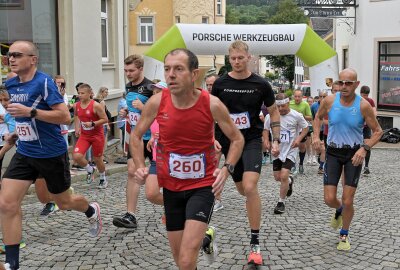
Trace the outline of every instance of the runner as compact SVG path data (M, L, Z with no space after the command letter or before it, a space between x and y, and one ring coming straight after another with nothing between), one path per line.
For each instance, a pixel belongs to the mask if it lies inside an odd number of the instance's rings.
M353 203L356 190L359 182L363 161L367 153L379 140L382 134L382 130L375 117L374 111L368 102L355 93L355 91L359 84L356 71L349 68L340 72L338 83L341 87L340 92L327 97L322 101L314 121L314 130L320 130L324 116L328 114L329 118L329 131L327 141L327 157L324 169L324 200L329 207L337 209L331 219L331 225L334 229L338 229L342 225L340 232L339 242L337 248L339 250L350 250L349 229L354 213ZM343 190L342 200L337 199L337 187L342 171L344 167L345 183ZM372 134L371 138L364 144L362 133L364 121L372 130ZM320 149L321 141L318 135L314 135L313 145L317 150Z
M279 147L279 134L280 130L279 117L279 113L275 104L275 100L274 93L270 85L266 80L255 74L250 72L248 65L251 57L247 44L239 40L231 44L229 50L229 60L233 70L227 74L216 80L213 86L212 94L217 97L226 105L235 124L241 131L245 139L245 144L243 153L234 171L232 169L231 174L237 189L240 194L246 197L246 208L251 232L250 249L250 253L248 257L248 263L258 265L262 265L262 256L260 251L259 238L259 234L261 222L261 202L258 190L258 185L262 164L262 138L263 124L259 117L260 109L263 103L267 108L271 118L273 135L274 139L272 146L273 151L277 151ZM222 147L222 153L226 156L229 146L229 141L223 134L215 140L219 141Z
M312 126L312 121L307 121L308 123L308 127L309 129L307 135L306 147L307 159L307 164L309 165L318 164L314 150L312 146L312 135L313 131ZM314 98L311 96L310 95L307 99L307 102L309 105L312 113L312 106L314 103Z
M70 120L70 115L61 95L51 77L37 70L38 56L38 48L30 41L16 41L11 45L8 53L11 70L19 75L6 81L6 87L10 94L12 104L7 108L11 116L15 117L19 143L17 151L13 157L3 177L0 193L0 213L2 217L2 230L6 253L6 268L13 270L19 269L19 244L21 240L22 226L21 203L30 186L36 179L39 174L44 177L49 190L53 195L56 203L62 209L71 209L85 213L89 220L89 231L91 236L95 237L101 232L102 226L99 204L95 203L90 203L81 195L72 195L68 192L71 182L66 144L61 134L60 124L68 124ZM6 136L6 141L12 141L12 136Z
M290 108L302 114L306 121L312 121L312 116L309 104L305 101L302 100L303 96L303 94L302 90L295 90L293 94L294 100L290 101ZM304 159L306 155L306 145L307 135L302 141L299 146L299 162L298 171L300 174L304 174L304 167L303 165ZM294 166L294 170L296 171L296 169Z
M144 61L142 57L138 55L130 55L124 61L124 71L126 76L129 81L126 86L126 96L127 108L121 111L121 116L128 116L131 127L131 131L133 131L141 115L141 111L144 105L153 94L151 87L149 87L153 82L143 76L143 69ZM126 202L127 212L121 216L113 216L113 225L117 227L128 228L137 228L137 221L136 217L138 198L140 190L140 185L135 181L134 176L136 169L130 152L128 151L127 159L128 169L128 176L126 188ZM142 138L145 146L151 137L151 133L149 129ZM143 156L151 161L152 159L152 153L145 148L144 149Z
M362 86L360 90L360 94L363 98L369 102L372 107L376 118L377 114L375 103L374 100L368 97L370 92L370 88L368 86L364 85L365 86ZM371 154L371 151L369 150L366 155L364 168L363 175L370 175L369 162ZM363 132L363 137L366 144L367 140L371 138L371 129L365 124L364 123Z
M289 104L289 98L283 93L281 93L276 96L276 102L280 115L280 139L281 143L279 146L279 153L275 153L273 156L273 172L275 180L281 182L279 200L274 210L274 214L283 214L285 211L285 198L291 196L293 191L293 184L294 178L290 176L290 170L294 165L298 152L298 147L303 138L307 136L308 130L308 124L303 115L294 110L290 109ZM267 149L270 147L269 137L271 120L269 115L267 115L265 121L263 134L264 140L264 144Z
M220 78L219 77L217 74L213 73L214 74L207 75L205 79L207 89L209 93L211 93L213 85L216 79Z
M103 162L104 140L104 130L103 125L107 123L108 119L103 105L90 98L93 89L87 84L83 84L78 87L78 93L80 101L74 105L75 115L80 121L75 121L75 133L78 138L78 140L74 148L73 157L74 161L80 166L86 169L87 173L87 182L90 183L94 180L96 168L90 165L84 156L88 150L90 146L92 147L93 157L96 166L99 171L100 177L98 188L105 189L108 184L106 177L105 166Z
M158 142L157 169L157 175L163 185L163 191L167 233L174 259L179 269L183 270L196 268L198 253L211 216L214 196L221 193L225 182L240 156L243 146L243 138L230 119L227 110L219 100L204 90L196 89L193 84L199 76L198 61L196 56L191 52L185 49L176 49L167 54L165 60L164 73L169 89L152 97L146 105L138 124L131 134L131 149L137 169L135 176L140 183L144 183L149 173L149 169L144 166L142 135L147 131L154 119L158 121L161 135ZM225 165L221 170L217 168L215 157L213 128L216 121L231 142ZM181 132L184 126L186 131Z

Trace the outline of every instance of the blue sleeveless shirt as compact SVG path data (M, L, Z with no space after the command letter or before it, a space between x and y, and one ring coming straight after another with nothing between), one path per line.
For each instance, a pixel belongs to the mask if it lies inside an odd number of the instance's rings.
M347 107L342 105L340 102L340 93L338 92L335 99L333 104L328 114L329 119L328 123L329 127L327 142L327 146L335 148L352 148L359 147L363 142L363 131L364 119L361 113L361 109L360 105L361 101L361 96L357 95L356 96L353 104Z

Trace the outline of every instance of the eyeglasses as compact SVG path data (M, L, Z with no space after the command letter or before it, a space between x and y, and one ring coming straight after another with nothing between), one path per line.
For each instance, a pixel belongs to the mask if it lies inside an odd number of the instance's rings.
M337 83L341 86L345 85L347 86L351 86L356 82L358 81L352 81L342 80L338 80Z
M321 98L325 98L327 96L318 96Z
M32 54L26 54L19 52L8 52L7 54L8 58L14 57L15 58L20 58L24 56L36 56Z

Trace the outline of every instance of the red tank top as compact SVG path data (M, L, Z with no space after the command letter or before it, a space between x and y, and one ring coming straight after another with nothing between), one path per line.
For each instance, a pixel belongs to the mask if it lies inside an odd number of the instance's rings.
M179 109L175 108L172 102L170 92L167 88L162 91L162 96L159 109L156 118L159 124L159 138L157 147L157 175L164 187L172 191L180 191L209 186L215 181L213 173L216 168L216 162L214 146L214 122L210 108L210 94L205 90L201 90L201 93L195 105L187 109Z
M76 103L76 113L81 123L86 122L96 121L100 119L94 111L94 100L91 100L86 108L82 108L81 106L81 102ZM91 127L87 128L85 127L81 124L81 135L92 136L94 136L98 134L102 134L104 132L102 126Z

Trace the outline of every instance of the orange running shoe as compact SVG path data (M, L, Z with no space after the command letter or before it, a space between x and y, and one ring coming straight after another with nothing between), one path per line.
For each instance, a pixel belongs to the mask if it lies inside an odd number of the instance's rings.
M248 264L258 265L262 265L263 263L262 256L260 250L260 246L258 245L251 244L251 248L250 253L248 257Z

